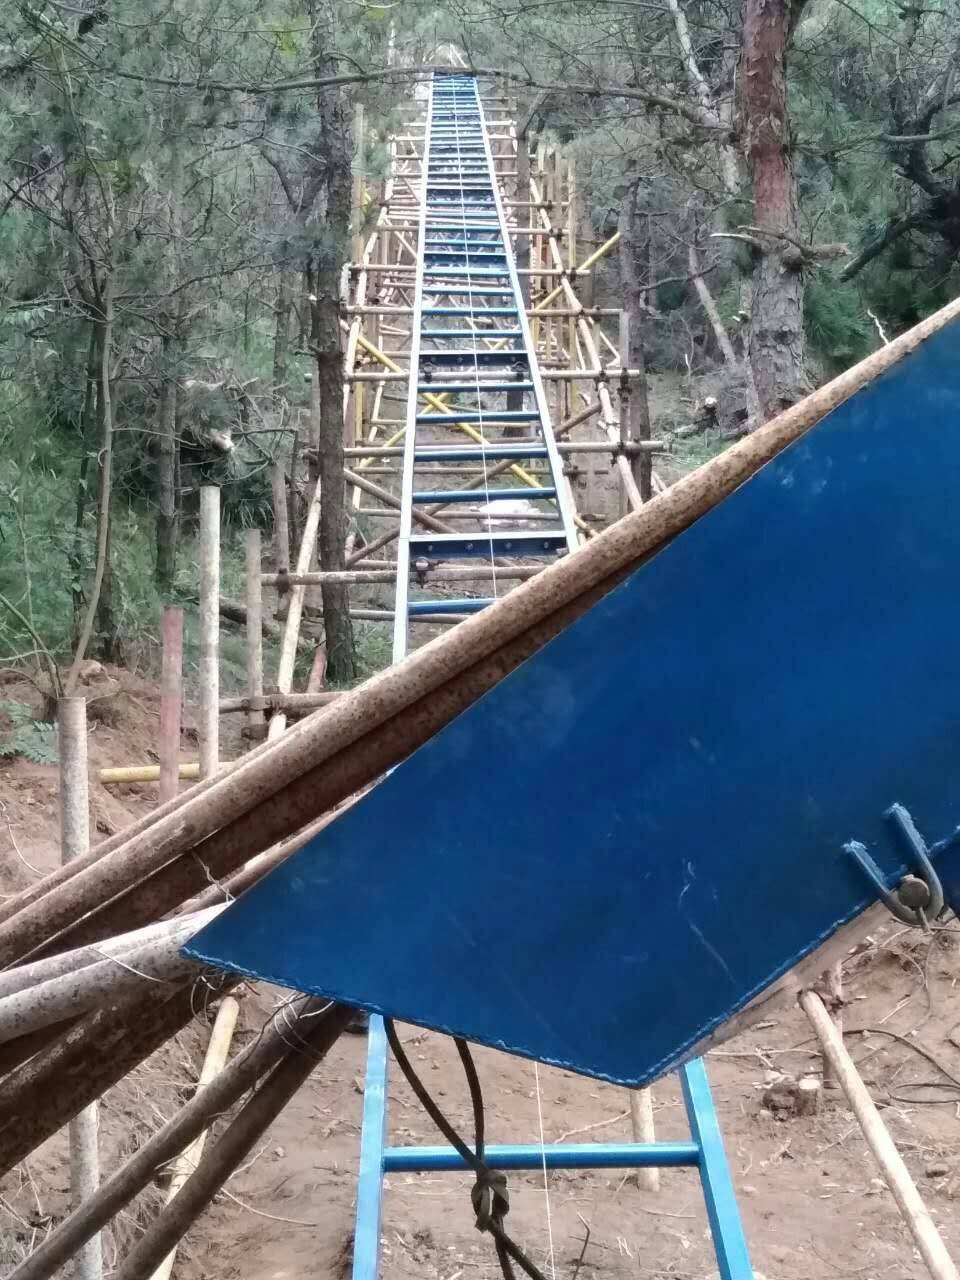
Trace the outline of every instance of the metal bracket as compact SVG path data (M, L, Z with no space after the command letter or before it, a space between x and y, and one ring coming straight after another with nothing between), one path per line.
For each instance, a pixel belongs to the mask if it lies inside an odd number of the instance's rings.
M870 880L881 899L895 918L908 925L929 930L929 921L938 917L944 907L944 897L941 883L929 856L930 851L918 830L909 811L901 804L894 804L883 815L894 827L897 835L919 870L919 875L907 874L894 892L888 889L882 873L864 845L858 841L850 841L844 845L844 851L854 858ZM937 851L957 838L957 832L951 839L934 846Z

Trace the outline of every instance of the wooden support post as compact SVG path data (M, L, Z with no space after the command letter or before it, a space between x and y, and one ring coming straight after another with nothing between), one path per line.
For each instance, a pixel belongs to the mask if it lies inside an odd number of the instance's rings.
M819 996L810 990L801 993L800 1002L811 1023L861 1128L867 1143L876 1159L933 1280L960 1280L960 1273L947 1252L938 1230L917 1189L909 1172L844 1045L842 1037Z
M68 697L60 700L58 711L60 773L61 855L64 863L89 853L89 804L86 702L84 697ZM97 1102L92 1102L75 1116L69 1127L71 1200L75 1209L96 1193L99 1185L99 1112ZM103 1280L102 1238L98 1234L91 1237L75 1255L74 1280Z
M273 531L273 560L275 572L282 573L290 569L290 546L285 469L282 461L278 459L273 464L271 470L272 499L274 524Z
M200 551L200 721L199 742L200 772L202 777L210 777L219 768L219 599L220 577L220 489L215 486L204 486L201 490Z
M246 536L246 593L247 693L250 698L262 697L263 691L262 595L261 564L261 532L257 529L249 529ZM252 727L262 726L264 720L263 711L251 710L248 714L248 724Z
M239 1003L235 997L227 996L221 1002L210 1038L195 1096L199 1096L224 1069L239 1014ZM207 1134L204 1129L181 1154L174 1165L165 1200L166 1205L170 1205L196 1168L203 1151ZM152 1280L169 1280L176 1260L177 1248L176 1244L153 1274Z
M838 962L823 974L821 982L827 997L827 1006L841 1039L843 1034L843 995L842 962ZM824 1088L835 1089L840 1086L829 1058L824 1053L822 1065L822 1080Z
M652 1143L656 1141L653 1108L652 1090L648 1088L630 1090L630 1110L632 1134L635 1143ZM659 1169L655 1167L637 1169L636 1174L637 1187L651 1193L657 1193L660 1189Z
M168 606L163 612L161 623L162 663L161 672L159 766L159 801L162 805L176 796L179 789L179 761L182 703L183 609Z

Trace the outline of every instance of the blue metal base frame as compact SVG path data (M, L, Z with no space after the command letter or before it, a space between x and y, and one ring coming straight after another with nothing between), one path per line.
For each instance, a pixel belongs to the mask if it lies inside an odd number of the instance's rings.
M753 1272L705 1068L699 1058L680 1068L680 1077L692 1140L688 1142L552 1144L544 1148L534 1145L487 1146L485 1161L494 1170L574 1169L696 1168L699 1172L721 1280L753 1280ZM352 1280L378 1280L383 1177L387 1173L463 1171L466 1167L461 1155L451 1147L389 1147L385 1146L388 1047L382 1018L374 1016L370 1020Z

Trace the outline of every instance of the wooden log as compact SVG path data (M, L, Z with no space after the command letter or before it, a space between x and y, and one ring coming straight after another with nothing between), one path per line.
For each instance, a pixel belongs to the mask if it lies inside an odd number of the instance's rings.
M844 1045L842 1036L819 996L812 989L801 994L800 1002L862 1130L865 1139L877 1161L924 1262L934 1280L960 1280L960 1273L948 1253L937 1228L917 1189L909 1172Z
M218 1140L204 1154L198 1166L177 1195L122 1260L114 1273L114 1280L146 1280L163 1258L182 1238L316 1067L351 1020L354 1011L345 1006L331 1005L325 1012L315 1015L312 1024L258 1088Z
M159 799L161 804L175 798L179 790L180 768L179 757L181 729L182 697L183 609L169 607L164 609L161 621L162 654L161 665L159 768Z
M81 696L60 699L58 710L61 836L61 855L64 863L89 852L89 803L86 700ZM100 1179L99 1140L99 1108L95 1101L76 1114L69 1124L70 1182L71 1202L75 1208L95 1194ZM90 1238L76 1256L74 1270L75 1280L102 1280L103 1270L102 1242L99 1234ZM2 1038L10 1040L29 1035L76 1014L78 1010L68 1009L42 1021L32 1020L14 1012L7 1025L15 1030ZM32 991L26 998L31 1009L37 1008Z
M196 1095L102 1185L96 1198L61 1222L14 1271L8 1280L48 1280L94 1232L99 1230L155 1178L156 1172L183 1151L219 1115L228 1110L287 1053L291 1039L295 1044L304 1032L308 1020L326 1005L326 1001L303 999L274 1016L261 1033L229 1066L200 1093Z
M464 623L385 670L318 715L308 717L277 742L260 747L184 797L180 804L162 809L104 857L101 851L78 861L76 873L63 881L49 878L33 887L29 902L0 925L0 965L11 963L114 895L124 891L215 831L264 806L264 801L400 716L405 755L420 738L421 726L431 715L428 697L467 670L497 654L497 679L511 669L501 655L519 636L544 636L544 621L564 619L564 626L662 545L720 501L832 409L960 315L960 299L774 419L592 540ZM260 847L289 834L289 828ZM306 816L315 818L321 805Z
M229 1051L240 1008L238 1001L233 996L227 996L221 1001L211 1035L197 1087L195 1097L199 1096L224 1069ZM179 1156L173 1168L165 1199L167 1206L173 1201L197 1166L203 1151L207 1134L204 1129ZM169 1280L175 1263L177 1250L176 1244L153 1274L152 1280Z

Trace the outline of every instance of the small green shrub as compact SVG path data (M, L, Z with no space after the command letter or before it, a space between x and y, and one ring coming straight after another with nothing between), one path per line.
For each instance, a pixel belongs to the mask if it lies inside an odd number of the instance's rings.
M0 759L10 759L18 756L36 764L55 764L58 760L58 750L57 731L55 725L35 720L31 709L25 704L12 700L0 701L0 710L10 722L10 730L0 732Z

